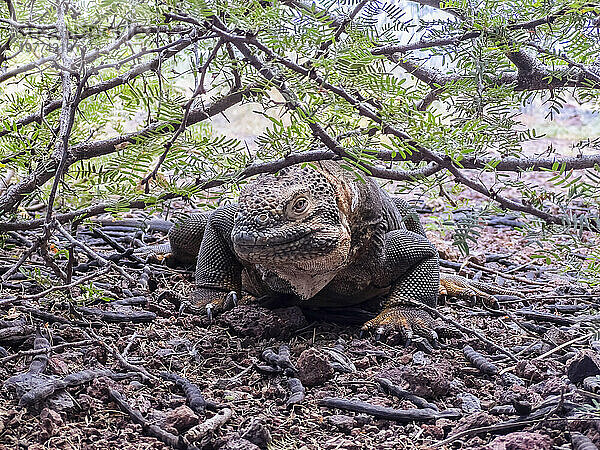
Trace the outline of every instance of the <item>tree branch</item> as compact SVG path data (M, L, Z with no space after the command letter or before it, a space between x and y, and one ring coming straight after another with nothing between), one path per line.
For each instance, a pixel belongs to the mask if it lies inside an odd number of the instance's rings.
M52 215L54 202L59 183L63 175L68 156L68 143L74 121L74 117L76 106L78 102L78 95L81 91L81 84L80 82L76 94L72 96L71 76L70 69L72 66L72 61L68 53L68 41L67 30L65 20L65 11L68 7L68 0L59 0L57 4L57 21L55 26L58 31L60 38L59 56L62 63L67 69L61 71L62 97L62 107L59 119L59 132L56 139L54 152L51 158L57 162L57 169L55 175L54 182L49 197L46 218L46 223L50 223Z
M411 44L382 46L372 49L371 52L374 55L391 55L397 53L405 53L410 51L443 46L447 46L451 45L454 46L461 42L481 36L481 31L471 31L458 36L441 39L429 40L423 40Z
M167 132L178 126L179 122L160 122L149 126L140 131L101 141L79 144L71 147L66 163L65 169L77 161L109 154L116 152L121 144L134 142L149 136L156 132ZM24 196L32 192L39 186L44 184L54 176L58 167L58 162L54 159L49 159L21 182L9 186L4 194L0 198L0 212L8 213L19 203ZM244 97L252 95L255 90L259 88L261 84L254 84L242 90L232 92L205 108L193 109L189 112L188 125L200 122L221 113L230 107L242 101Z
M12 40L12 36L9 36L6 41L0 47L0 66L7 60L6 53L10 48ZM16 12L13 5L12 0L4 0L7 6L10 18L14 21L16 20Z
M274 173L292 165L310 162L339 159L337 154L329 150L316 150L300 153L290 153L283 158L272 161L252 163L240 172L231 172L214 180L198 180L195 184L204 190L220 186L231 182L235 182L263 173ZM144 209L149 205L141 199L124 204L118 202L99 204L66 213L54 215L53 220L59 223L64 223L74 220L80 220L106 213L112 209L121 209L125 207L129 209ZM421 168L407 171L382 171L381 173L394 176L397 178L388 178L402 181L423 178L441 170L436 164L429 164ZM11 222L0 222L0 232L31 230L42 227L45 223L44 219L35 219L27 221ZM164 201L181 197L180 195L169 193L162 196L157 200Z
M217 55L224 42L221 38L207 57L207 59L200 70L200 78L196 87L192 95L184 107L184 115L176 131L165 145L165 148L154 168L151 173L146 176L141 180L141 184L148 192L150 179L155 179L158 173L159 168L163 163L169 151L177 139L185 129L188 124L191 108L198 95L205 94L206 90L204 84L206 74L213 60Z
M177 44L166 50L159 56L145 63L139 64L128 71L110 79L84 89L81 93L81 100L109 90L127 83L142 74L149 71L157 69L161 61L172 57L195 41L188 36L178 40ZM15 121L10 128L0 130L0 137L4 136L12 131L12 127L19 128L35 122L41 123L43 117L60 108L62 104L62 100L53 100L42 107L40 112L34 113Z
M253 36L243 37L232 34L221 25L217 26L213 25L213 30L221 35L223 39L231 40L252 66L264 77L275 85L282 94L290 108L301 112L301 117L309 117L308 113L303 109L294 93L286 86L284 81L278 77L255 56L247 47L246 43L255 46L265 53L267 57L302 75L314 80L322 87L340 96L357 109L360 114L372 120L381 126L382 132L393 135L405 141L419 152L418 159L433 162L436 171L445 168L451 172L458 181L469 187L498 202L504 207L515 210L526 212L541 218L549 223L562 224L564 219L553 215L529 205L520 204L488 190L485 186L473 181L462 174L460 170L450 158L432 151L422 146L405 133L385 123L380 116L372 111L362 103L348 94L340 87L331 85L323 80L315 70L308 70L283 57L277 55ZM313 133L327 148L341 157L346 157L356 161L355 157L347 152L335 139L328 135L316 121L311 119L306 122ZM370 174L377 177L394 179L393 171L372 167L368 167Z

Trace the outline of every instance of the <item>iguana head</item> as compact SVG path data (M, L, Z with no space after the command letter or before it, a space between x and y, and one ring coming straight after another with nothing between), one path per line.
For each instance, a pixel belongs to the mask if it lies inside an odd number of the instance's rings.
M241 259L272 271L289 281L300 296L308 298L323 287L347 261L350 250L350 229L347 217L340 205L339 181L319 164L303 166L291 166L275 174L262 175L244 188L239 199L239 204L231 236L235 251Z
M312 297L331 281L340 270L366 253L382 251L385 228L382 211L382 195L378 186L369 178L359 182L354 174L342 168L339 162L323 161L305 165L293 165L273 174L261 175L245 187L241 193L231 236L234 249L239 258L254 265L267 278L275 274L289 283L293 290L300 298L307 299Z

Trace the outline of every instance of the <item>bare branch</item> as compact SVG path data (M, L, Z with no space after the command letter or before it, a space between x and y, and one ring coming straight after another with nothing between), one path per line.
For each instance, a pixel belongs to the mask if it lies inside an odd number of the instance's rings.
M543 211L527 204L514 201L507 198L494 191L489 190L486 186L461 173L455 166L449 166L448 169L455 177L458 182L470 188L499 203L504 208L516 211L520 211L540 218L548 223L559 224L564 224L565 218L559 215Z
M0 18L0 23L6 23L11 27L19 31L25 29L33 29L41 31L57 30L57 27L55 24L38 24L30 22L22 23L16 21L12 19Z
M46 216L46 223L50 223L52 215L54 202L58 187L60 181L64 172L68 156L68 143L74 121L74 115L76 106L81 87L79 87L75 96L72 95L71 76L69 69L72 65L72 60L68 54L68 41L67 30L65 20L65 11L68 7L68 0L60 0L57 4L57 21L56 25L60 38L60 45L59 56L62 63L68 69L61 71L62 97L62 108L59 119L59 132L55 144L54 154L50 157L58 162L53 185L49 196L48 205Z
M12 36L8 36L10 37L0 46L0 67L3 62L7 60L6 53L10 48L12 40ZM11 20L16 20L16 12L13 5L12 0L4 0L7 6Z
M76 161L109 154L116 152L121 144L134 142L139 139L150 136L156 132L168 132L180 123L160 122L149 126L140 131L101 141L80 144L71 146L65 169ZM34 191L37 187L42 185L54 176L58 167L58 160L50 159L38 167L35 171L20 182L10 186L0 198L0 212L8 212L18 204L24 196ZM242 90L233 92L216 101L204 109L192 109L189 114L188 125L200 122L224 111L230 107L240 102L247 96L251 96L256 89L260 88L261 84L254 84Z
M531 47L535 49L541 53L548 55L554 58L559 59L567 63L570 67L574 67L578 69L590 79L596 82L600 82L600 69L596 67L594 72L594 68L590 67L572 60L572 59L562 54L555 53L533 42L528 42L523 45Z
M263 173L274 173L292 165L308 162L339 159L337 154L329 150L316 150L300 153L291 153L280 159L266 162L258 162L251 164L240 172L231 172L222 176L215 180L197 180L196 185L204 190L216 187L232 182L239 181ZM125 205L121 203L107 203L94 205L86 208L61 214L56 214L53 218L55 222L62 223L83 219L103 214L115 208L142 209L148 206L146 202L139 200L130 202ZM407 171L381 169L374 172L382 178L402 181L419 179L430 175L440 170L439 166L432 163L421 168ZM27 221L11 222L0 222L0 232L30 230L42 227L46 222L42 219L35 219ZM160 197L158 201L166 201L181 196L169 193Z
M150 179L156 178L159 168L163 163L169 151L177 139L185 129L188 123L191 107L198 96L207 92L204 85L206 74L210 65L220 49L224 42L221 38L211 52L200 70L201 75L195 90L185 106L184 116L176 131L165 145L165 148L154 168L153 171L141 180L141 184L146 190L150 189L148 183Z
M531 55L524 51L520 50L511 51L505 53L507 57L518 69L520 76L530 76L531 74L543 72L544 66L540 61Z
M337 25L337 29L332 38L322 43L315 57L315 58L319 58L323 56L331 45L338 40L346 28L364 7L367 4L373 0L363 0L358 3L348 16L343 19L339 25Z
M136 280L130 275L122 268L114 264L113 262L106 259L97 253L86 244L74 238L60 223L56 222L55 225L59 232L72 244L78 247L92 259L96 260L101 267L110 267L114 269L118 272L132 285L136 285Z
M0 74L0 83L20 74L27 72L36 68L39 68L46 63L51 62L55 60L55 56L48 56L39 59L35 61L5 72Z
M322 87L342 97L357 109L360 114L372 120L380 125L384 133L393 135L405 141L418 152L417 158L435 163L435 171L445 168L453 174L458 181L469 187L498 202L504 207L518 211L523 211L541 218L549 223L562 224L565 219L530 206L515 202L487 189L484 185L476 182L465 176L450 158L432 151L420 145L405 133L383 122L380 116L344 91L341 87L331 85L323 80L314 70L308 71L304 68L285 58L275 54L253 36L243 37L235 35L214 25L213 30L220 34L224 39L231 40L238 49L256 70L269 81L273 82L285 99L290 109L302 111L301 117L308 117L308 113L300 105L295 95L285 84L284 80L280 79L249 50L245 42L257 47L267 55L270 60L274 60L302 75L314 80ZM341 157L356 159L344 149L340 145L335 139L328 135L315 120L311 120L307 123L315 136L324 143L327 148ZM373 176L393 179L391 171L374 167L368 167Z
M178 40L176 45L174 45L159 56L145 63L139 64L128 71L110 79L84 89L81 93L81 101L94 95L104 92L127 83L142 74L149 71L156 70L161 62L172 57L192 43L193 39L188 36ZM12 125L17 128L28 125L35 122L40 123L43 117L60 108L62 104L62 100L52 100L41 108L41 112L37 112L23 118L16 120ZM12 131L12 129L4 129L0 131L0 137L4 136Z
M423 40L411 44L383 46L374 48L371 52L374 55L388 55L396 53L405 53L409 51L450 45L454 46L463 41L475 38L481 35L481 31L471 31L458 36L441 39L429 40Z
M591 66L586 66L585 71L573 68L569 68L557 70L553 70L547 66L543 66L539 71L529 72L508 73L504 74L497 78L491 80L491 85L513 85L514 91L524 91L547 90L555 89L563 87L578 87L592 89L600 89L600 82L596 81L596 77L600 76L600 67L596 68ZM594 73L594 77L587 76L589 72Z
M308 4L300 0L284 0L283 3L289 6L304 12L305 13L312 16L315 16L320 19L324 19L328 22L331 27L336 28L342 27L344 20L333 16L327 9L321 8L313 3Z

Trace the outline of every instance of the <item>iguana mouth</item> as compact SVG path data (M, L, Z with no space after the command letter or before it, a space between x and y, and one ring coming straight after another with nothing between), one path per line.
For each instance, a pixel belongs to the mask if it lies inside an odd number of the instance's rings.
M235 247L244 249L257 248L264 248L275 249L287 246L302 240L309 236L320 232L322 230L306 230L308 231L296 233L292 237L270 236L258 236L253 233L241 232L231 236Z
M299 231L287 236L273 234L260 237L253 233L243 232L232 234L233 245L236 252L243 260L253 263L267 264L276 263L287 265L292 264L308 264L316 258L322 258L334 251L338 245L340 236L338 230L324 228Z

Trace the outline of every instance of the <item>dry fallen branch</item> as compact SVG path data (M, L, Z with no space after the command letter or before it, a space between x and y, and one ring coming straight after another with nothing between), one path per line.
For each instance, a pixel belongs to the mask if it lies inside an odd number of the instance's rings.
M305 397L305 389L300 379L293 377L287 379L287 381L290 392L290 396L286 402L286 408L291 408L295 405L300 403L304 401Z
M30 406L41 402L52 395L59 390L60 390L90 382L96 378L100 377L113 375L111 370L104 369L88 369L65 376L64 379L48 379L46 383L40 384L23 395L19 401L19 406Z
M204 414L206 409L207 404L198 386L186 379L176 374L164 371L159 374L162 378L173 382L183 390L191 409L198 414Z
M597 446L585 435L577 432L571 432L571 441L573 446L573 450L597 450Z
M380 386L384 392L395 396L399 398L408 400L412 403L419 408L424 409L430 409L435 411L439 411L439 408L434 404L429 402L423 398L405 390L394 384L388 379L384 378L377 378L376 381Z
M380 406L357 400L350 400L339 398L325 398L319 401L319 406L334 408L371 415L377 418L402 422L423 421L436 420L441 418L456 419L460 418L463 414L457 409L447 409L442 411L438 411L431 409L397 409Z
M288 345L283 344L279 348L278 354L271 349L267 349L262 352L262 358L268 363L273 366L278 368L283 371L289 369L294 372L298 371L297 370L294 365L291 361L290 356L290 350Z
M466 358L478 369L482 372L489 375L496 375L499 371L496 365L491 362L480 353L475 351L471 346L467 345L463 348L463 352Z
M86 316L109 323L122 323L126 322L137 323L145 323L150 322L156 319L156 314L149 311L127 309L115 310L114 311L95 308L78 306L74 309Z
M444 321L449 323L461 331L466 334L471 335L476 337L483 342L509 357L512 361L518 362L518 360L511 352L499 345L488 339L479 332L471 328L464 326L457 321L448 316L443 314L435 308L432 307L419 302L417 305L431 314L435 317L438 317Z
M80 248L91 258L95 260L103 267L107 266L114 269L122 275L130 284L134 285L136 282L134 278L130 275L122 268L116 265L112 262L107 260L103 257L98 254L92 249L84 243L76 239L69 233L64 228L60 223L56 222L55 221L55 225L59 232L72 244Z
M232 410L228 408L224 408L212 417L188 430L184 437L190 441L199 443L200 445L204 445L210 435L229 421L233 414Z
M107 350L119 363L123 368L129 371L139 373L144 380L158 381L160 379L149 372L142 366L130 363L118 350L115 346L108 343L92 330L88 329L87 331L81 331L87 338L92 339Z
M144 418L140 412L131 406L123 395L115 389L109 388L109 393L111 397L119 407L129 415L133 422L141 425L144 432L148 435L153 437L175 449L188 450L194 450L196 447L188 445L182 438L174 435L153 424Z
M8 327L0 329L0 342L7 340L16 336L21 336L24 338L30 335L35 332L35 327L28 325L20 325L18 326Z
M560 398L551 402L545 402L537 409L526 416L522 416L492 425L488 426L472 428L456 433L441 441L435 443L431 448L437 448L446 446L451 443L466 437L487 433L497 433L507 431L512 431L543 422L549 422L553 421L564 422L565 418L553 419L549 417L555 414L561 412L563 416L567 416L576 408L581 406L570 402L563 402ZM561 410L560 412L557 407L560 403Z
M59 351L65 349L75 348L80 347L84 347L95 343L93 340L81 340L83 341L68 342L47 347L29 350L22 350L14 354L5 356L0 359L0 365L21 357L26 356L37 355L42 354L46 354Z

